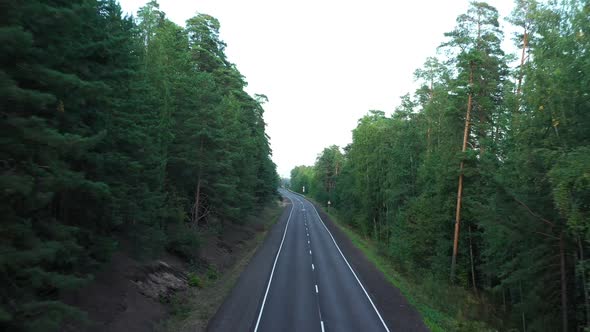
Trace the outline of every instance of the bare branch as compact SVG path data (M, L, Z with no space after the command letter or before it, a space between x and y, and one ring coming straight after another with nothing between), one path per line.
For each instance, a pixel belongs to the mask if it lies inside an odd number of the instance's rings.
M522 206L533 216L537 218L551 226L554 227L555 225L554 223L546 219L532 211L526 204L514 196L512 196L514 200L520 204Z

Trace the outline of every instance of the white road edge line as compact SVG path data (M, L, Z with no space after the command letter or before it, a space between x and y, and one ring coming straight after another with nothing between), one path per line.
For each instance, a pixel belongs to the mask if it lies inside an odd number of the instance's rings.
M321 331L324 332L325 332L324 325L323 321L320 321L321 325Z
M282 248L290 221L294 207L294 203L292 199L288 197L292 204L292 206L285 228L281 242L274 261L270 276L268 283L263 300L257 320L254 332L256 332L258 328L264 308L267 297L272 280L275 268Z
M332 239L336 247L346 263L355 278L367 297L376 313L380 319L384 327L387 332L391 332L390 331L386 324L375 305L371 299L368 293L364 287L354 271L337 244L333 236L329 230L324 223L318 212L314 205L310 203L316 213L322 224Z

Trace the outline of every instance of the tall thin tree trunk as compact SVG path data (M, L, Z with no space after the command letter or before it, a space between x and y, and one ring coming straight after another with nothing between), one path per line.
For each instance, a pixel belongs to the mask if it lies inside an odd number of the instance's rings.
M427 138L427 154L430 154L431 148L431 122L430 117L428 121ZM430 78L429 97L429 101L431 104L434 95L433 86L434 85L433 80L433 74L431 69L430 74Z
M378 239L377 226L376 219L377 218L373 217L374 234L373 238L376 239Z
M472 237L471 226L470 224L468 228L469 236L470 256L471 270L471 274L472 280L473 290L476 296L478 296L478 291L476 281L475 271L474 262L474 257L473 248Z
M568 331L567 305L567 284L565 255L564 236L562 231L559 238L560 258L560 266L561 288L561 300L562 322L562 329L564 332Z
M521 91L522 82L524 73L523 72L523 67L525 62L526 56L526 49L528 46L528 32L525 24L523 38L523 45L521 55L520 67L517 85L517 88L516 93L517 97L520 95ZM519 106L517 99L517 110Z
M194 211L193 216L194 214L194 218L193 222L195 226L198 224L199 218L200 203L201 189L201 175L199 174L197 182L197 185L195 195Z
M388 204L385 203L385 242L388 246L390 238L390 232L389 217L388 219L389 213L389 208Z
M426 151L427 155L430 155L431 149L431 129L430 122L429 120L429 125L427 129L427 146Z
M439 148L441 144L441 138L442 116L442 112L439 111L438 115L437 130L436 140L437 148Z
M521 317L523 329L523 332L525 332L527 331L526 324L526 317L525 312L521 310ZM520 301L523 302L523 297L522 282L519 282L519 287Z
M453 252L451 268L451 282L454 282L455 277L456 261L458 250L458 244L460 229L461 213L461 209L463 190L463 180L464 160L461 160L459 172L458 188L457 195L456 214L453 245ZM472 107L472 91L469 90L468 100L465 121L464 133L462 147L462 154L466 152L470 126L470 119ZM473 63L471 63L470 67L469 88L471 89L473 82Z
M584 256L584 252L582 242L578 235L577 239L579 250L579 258L581 262L582 269L581 273L582 279L582 287L584 295L585 313L585 322L586 327L590 327L590 302L589 295L586 278L585 260Z
M479 115L479 130L478 134L479 148L479 155L481 156L485 153L486 149L485 143L485 138L487 137L486 128L484 127L484 123L486 123L486 117L484 113L482 106L478 104L477 107Z
M506 312L506 298L505 289L506 288L502 287L502 310L505 314Z
M194 218L193 222L195 226L198 224L200 216L199 215L200 210L201 194L202 172L202 166L199 166L197 185L195 194L194 213ZM203 146L203 140L201 137L199 149L199 154L198 158L202 158Z

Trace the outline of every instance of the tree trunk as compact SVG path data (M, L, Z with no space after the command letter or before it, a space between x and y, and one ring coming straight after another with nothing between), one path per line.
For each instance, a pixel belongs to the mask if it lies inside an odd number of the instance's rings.
M194 226L197 226L200 218L199 214L201 206L200 207L201 197L201 193L202 171L202 166L199 166L197 185L195 195L194 211L193 216L193 222ZM200 142L199 150L199 154L198 158L202 158L203 146L203 139L201 139Z
M377 226L376 219L377 218L373 217L374 234L373 238L377 240L378 240Z
M585 263L584 252L582 242L579 236L578 236L577 240L579 248L579 260L581 261L582 269L581 274L583 294L584 294L585 316L585 323L586 327L590 327L590 311L589 294L586 279L586 274Z
M430 154L431 146L431 122L429 117L428 119L427 138L427 145L426 152L428 156ZM431 103L433 98L433 74L431 69L430 74L431 81L430 79L429 94L429 103Z
M506 300L505 289L506 288L502 287L502 310L505 314L506 312L507 307L506 304Z
M456 261L458 250L458 244L460 229L462 196L463 192L463 180L464 160L461 160L459 172L458 188L457 195L456 214L453 245L453 252L451 268L451 282L454 282L455 277ZM470 119L472 107L472 91L469 89L467 108L465 120L464 133L462 147L462 154L466 152L470 126ZM473 63L471 63L470 67L469 88L471 89L473 82Z
M199 174L195 195L195 199L193 217L193 222L194 226L198 226L199 217L201 194L201 178Z
M526 317L525 312L521 310L521 318L523 330L523 332L525 332L527 331L526 324ZM520 301L523 302L523 297L522 282L519 282L519 289Z
M385 204L385 242L388 246L390 242L390 234L389 215L389 208L388 204Z
M427 129L427 146L426 151L427 155L430 155L431 149L431 131L430 122L429 125Z
M528 34L526 26L524 28L523 41L523 45L521 55L520 67L517 85L516 95L517 97L520 95L521 91L522 81L524 73L523 72L523 67L525 62L526 56L526 49L528 46ZM518 99L517 101L517 109L519 108Z
M561 300L562 322L562 331L567 332L568 330L567 305L567 282L565 260L564 235L562 231L559 238L560 258L560 266L561 288Z
M468 228L469 236L470 256L471 269L472 283L474 293L477 298L478 295L478 291L476 283L475 269L474 264L474 259L473 246L472 239L471 224Z

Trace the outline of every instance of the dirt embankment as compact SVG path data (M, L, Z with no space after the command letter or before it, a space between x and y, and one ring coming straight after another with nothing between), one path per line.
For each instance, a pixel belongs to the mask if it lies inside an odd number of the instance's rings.
M200 249L198 263L189 264L172 255L167 254L157 260L142 263L134 259L124 250L118 252L113 255L111 262L95 275L95 280L81 290L65 296L64 301L87 312L90 325L84 326L78 323L69 323L61 329L66 332L83 330L91 332L106 331L113 332L203 330L208 320L215 312L219 306L262 239L269 226L276 221L282 209L281 204L264 209L259 216L249 218L242 224L227 224L222 232L204 231L203 243Z
M167 314L167 310L160 300L160 296L166 298L176 291L186 287L186 279L182 263L170 255L161 260L143 264L132 258L125 251L119 251L112 256L111 262L95 275L95 280L85 287L75 293L66 295L65 302L87 312L90 325L85 326L75 322L65 325L62 331L78 331L83 330L92 332L97 331L144 331L153 329L157 322L165 318Z

